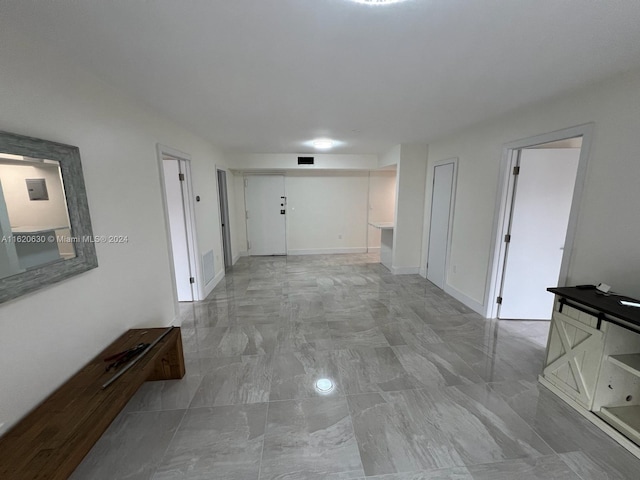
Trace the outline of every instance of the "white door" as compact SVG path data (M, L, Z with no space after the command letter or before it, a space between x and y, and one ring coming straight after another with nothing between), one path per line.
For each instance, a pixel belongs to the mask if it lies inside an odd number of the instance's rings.
M446 277L446 266L449 231L449 225L452 201L454 180L454 162L434 166L434 174L430 224L427 269L427 279L440 288L444 288Z
M570 148L566 149L523 149L520 156L520 168L516 180L513 207L511 216L510 239L507 247L501 294L502 300L498 312L498 318L515 319L550 320L552 312L554 296L545 290L549 287L557 286L559 277L577 171L580 149Z
M245 183L247 218L247 232L249 243L248 255L286 255L286 201L284 185L284 175L251 175L246 177Z
M191 279L192 276L190 266L186 218L183 200L183 190L181 178L184 178L180 168L179 160L170 160L164 159L163 163L165 190L171 240L171 244L177 290L178 301L193 301L193 295Z

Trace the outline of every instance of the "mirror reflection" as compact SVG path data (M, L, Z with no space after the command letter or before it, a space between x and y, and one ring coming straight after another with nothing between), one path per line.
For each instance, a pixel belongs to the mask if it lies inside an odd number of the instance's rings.
M59 161L34 158L0 152L0 278L8 277L49 264L66 260L76 256L70 225Z

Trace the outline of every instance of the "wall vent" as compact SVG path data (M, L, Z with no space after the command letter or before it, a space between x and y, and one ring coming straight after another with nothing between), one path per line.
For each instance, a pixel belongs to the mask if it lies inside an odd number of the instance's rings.
M314 165L314 157L298 157L298 165Z
M214 259L214 255L212 250L206 252L202 257L203 270L204 276L204 281L205 285L212 281L215 276Z

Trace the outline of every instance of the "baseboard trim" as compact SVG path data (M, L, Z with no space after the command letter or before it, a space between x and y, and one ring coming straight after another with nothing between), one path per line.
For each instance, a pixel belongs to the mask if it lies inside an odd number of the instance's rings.
M391 268L391 272L395 275L416 274L420 273L419 272L419 267L415 266L416 267L393 267Z
M367 249L364 247L352 247L350 248L334 248L312 249L293 249L287 251L287 255L304 255L327 254L339 254L362 253L367 253Z
M368 249L368 253L380 253L381 249L381 247L369 247Z
M443 291L454 298L484 317L485 316L485 309L484 305L468 296L450 285L445 283Z
M419 273L420 276L426 279L426 274L427 272L425 267L421 267Z
M225 272L226 271L222 270L204 287L203 298L200 300L203 300L208 296L224 277L225 276Z
M232 265L235 265L236 263L242 255L243 254L239 254L235 256L232 259ZM246 253L245 251L245 255L246 257Z

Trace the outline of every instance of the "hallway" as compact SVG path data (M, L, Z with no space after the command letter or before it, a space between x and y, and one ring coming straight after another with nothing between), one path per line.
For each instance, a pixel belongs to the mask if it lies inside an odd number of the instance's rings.
M377 480L622 479L636 478L640 462L535 382L541 369L548 327L546 322L503 322L485 320L417 275L391 275L374 254L241 258L205 302L181 305L183 339L188 373L183 380L145 384L75 472L73 479L129 479L338 480L372 478Z

